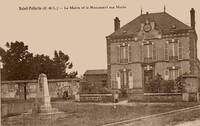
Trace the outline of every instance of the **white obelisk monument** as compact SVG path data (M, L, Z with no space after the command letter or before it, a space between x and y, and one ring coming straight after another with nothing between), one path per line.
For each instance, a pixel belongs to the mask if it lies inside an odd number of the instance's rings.
M39 75L38 82L36 88L36 97L35 102L36 100L36 106L38 107L39 111L39 113L42 113L51 114L59 111L58 110L57 108L52 108L51 103L51 99L49 94L49 90L48 86L47 77L46 75L42 73L42 74Z

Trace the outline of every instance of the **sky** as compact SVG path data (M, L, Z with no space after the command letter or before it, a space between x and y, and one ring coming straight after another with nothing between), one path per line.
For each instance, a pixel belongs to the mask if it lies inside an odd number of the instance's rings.
M186 24L190 26L190 9L194 8L196 12L195 14L196 18L196 30L198 37L200 34L200 0L136 0L15 0L17 1L9 0L2 0L0 6L0 13L1 17L0 22L0 47L6 49L5 44L8 42L22 41L29 46L29 52L36 54L44 54L53 58L54 50L60 50L69 55L70 59L74 66L72 70L68 71L78 71L79 75L82 75L88 69L107 69L106 35L107 36L114 32L114 18L118 16L121 21L121 26L126 24L141 14L141 7L144 15L147 12L151 13L164 12L164 6L166 6L166 12ZM117 5L126 7L119 9L89 9L45 10L19 10L19 7L57 7L61 8L65 6L66 8L70 6L76 7L97 6L119 6ZM198 56L200 59L200 45L198 41Z

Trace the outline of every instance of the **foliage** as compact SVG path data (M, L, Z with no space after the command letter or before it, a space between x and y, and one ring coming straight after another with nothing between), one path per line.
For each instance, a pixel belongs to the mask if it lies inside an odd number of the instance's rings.
M62 51L56 52L58 51L54 51L54 57L53 59L54 63L55 67L54 65L55 71L54 69L55 74L55 78L62 78L66 76L69 76L69 74L68 74L65 72L66 68L71 69L73 66L74 65L70 62L68 62L69 58L69 56L64 54ZM75 74L70 75L73 76Z
M3 48L0 47L0 55L2 59L4 59L6 52ZM3 74L1 74L1 78L4 79L5 77L5 75ZM2 62L2 61L1 60L1 62ZM0 65L0 67L1 67L1 66Z
M22 42L18 42L12 43L6 43L6 46L9 48L6 53L2 60L3 60L4 64L5 64L2 72L5 76L5 79L10 80L25 79L29 79L29 75L28 75L30 71L29 66L30 62L33 57L33 54L29 52L28 51L28 46L24 45L24 43Z
M0 56L3 57L5 55L6 51L2 48L0 46Z
M15 41L17 42L6 43L6 45L8 49L9 50L5 51L4 55L2 59L4 64L4 69L3 67L2 74L4 75L3 80L18 80L33 79L37 79L39 74L43 73L46 74L49 79L57 79L69 77L71 78L76 77L78 71L74 72L68 73L67 74L66 69L70 69L74 66L73 65L69 60L69 56L65 54L61 51L57 52L56 50L54 53L54 57L52 60L50 57L43 54L42 55L36 54L34 57L33 54L28 51L28 46L21 42ZM0 51L2 51L3 52L1 48L0 47Z
M182 78L180 75L176 80L164 80L161 75L157 74L154 79L152 79L148 85L145 85L145 91L148 93L173 93L177 91L180 92L182 92L183 89Z

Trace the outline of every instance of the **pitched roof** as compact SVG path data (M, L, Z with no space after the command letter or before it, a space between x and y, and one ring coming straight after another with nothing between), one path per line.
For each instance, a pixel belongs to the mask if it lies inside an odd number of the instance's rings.
M126 35L134 35L138 33L136 32L139 32L141 28L140 29L141 25L140 25L143 21L144 23L146 19L148 19L155 22L155 29L162 32L169 32L171 29L172 25L174 25L176 26L176 30L187 30L192 29L191 27L185 24L172 16L165 12L161 12L159 13L155 13L143 14L139 16L122 27L110 35L108 36L110 37L124 35L124 32L126 32Z
M103 74L107 74L107 69L98 69L94 70L88 70L83 74L86 75L96 75Z

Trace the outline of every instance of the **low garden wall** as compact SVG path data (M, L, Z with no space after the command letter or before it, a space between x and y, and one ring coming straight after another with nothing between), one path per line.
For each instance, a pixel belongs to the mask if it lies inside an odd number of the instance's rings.
M114 102L114 98L113 94L83 94L78 97L81 99L76 101L85 102L104 102L102 103L109 102Z
M145 102L181 102L182 100L182 93L143 93L145 94L141 94L141 95L137 97L140 97L140 101ZM129 101L135 101L136 98L134 97L136 97L135 94L131 93L130 95L129 93Z
M182 100L182 93L144 93L144 101L151 102L181 102Z

